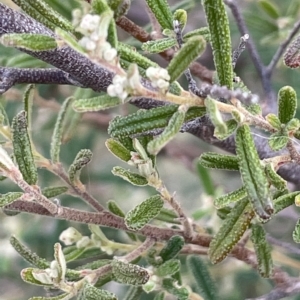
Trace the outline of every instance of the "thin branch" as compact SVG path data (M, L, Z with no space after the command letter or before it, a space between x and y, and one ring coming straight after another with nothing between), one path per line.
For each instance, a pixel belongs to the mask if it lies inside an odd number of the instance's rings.
M290 253L300 255L300 249L295 247L289 243L281 241L269 235L266 236L267 240L272 244L276 246L278 246L286 250Z
M275 67L277 63L283 54L289 44L300 28L300 21L299 21L295 23L294 26L286 39L279 47L273 57L271 61L267 67L265 72L266 76L270 78Z
M257 71L262 82L263 88L265 93L267 97L272 94L272 90L271 83L268 77L266 76L265 71L265 67L262 62L260 58L260 56L250 35L249 34L249 39L247 44L247 48L249 51L250 56ZM239 30L242 36L243 36L250 33L249 32L239 8L238 3L234 0L224 0L224 2L231 10L233 16L236 21Z

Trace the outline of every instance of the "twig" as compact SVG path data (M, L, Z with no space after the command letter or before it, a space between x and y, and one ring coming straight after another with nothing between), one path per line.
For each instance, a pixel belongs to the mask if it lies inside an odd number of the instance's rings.
M288 143L287 144L287 148L289 152L291 157L295 162L300 163L300 155L292 140L289 139Z
M286 250L290 253L291 253L295 254L300 255L300 249L293 246L289 243L281 241L269 235L266 236L267 240L272 244L280 247Z
M266 68L265 75L270 78L275 67L280 58L283 54L285 50L293 38L299 30L300 28L300 21L296 22L298 23L295 23L293 28L286 39L279 47L276 52L273 56L271 61L267 67Z

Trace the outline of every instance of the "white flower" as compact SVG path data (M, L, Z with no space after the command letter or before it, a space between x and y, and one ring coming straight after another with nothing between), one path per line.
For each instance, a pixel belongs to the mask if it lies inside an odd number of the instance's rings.
M84 248L90 245L91 240L90 239L88 236L84 236L79 240L78 240L76 244L77 248Z
M66 245L71 245L80 240L82 237L81 233L74 228L73 227L69 227L69 228L65 230L60 234L59 239L61 241Z
M151 82L153 87L157 87L161 90L163 91L168 90L170 77L167 70L159 67L150 67L146 70L146 74L148 78L149 78Z
M92 32L98 28L100 21L100 17L101 16L88 14L83 17L79 26L81 29L86 30L90 32Z
M89 51L92 51L96 49L96 43L89 38L90 37L84 37L79 41L79 45L80 45L84 48Z

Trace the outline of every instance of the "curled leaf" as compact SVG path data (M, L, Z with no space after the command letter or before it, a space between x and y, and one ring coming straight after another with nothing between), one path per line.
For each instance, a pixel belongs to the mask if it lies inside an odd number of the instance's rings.
M134 185L140 186L144 186L148 184L148 180L143 176L139 175L139 174L128 171L121 167L114 167L112 171L112 173L116 176L118 176Z

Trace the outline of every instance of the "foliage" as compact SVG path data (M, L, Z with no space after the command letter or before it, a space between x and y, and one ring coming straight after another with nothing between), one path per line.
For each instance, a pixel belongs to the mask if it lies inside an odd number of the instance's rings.
M34 299L169 299L238 299L242 297L258 297L258 293L267 293L263 299L276 299L299 294L298 261L272 247L277 244L290 253L299 254L299 250L270 236L274 222L280 222L281 211L299 205L299 153L300 121L297 117L297 86L281 84L276 97L271 80L276 65L283 56L284 64L279 71L300 66L300 36L291 42L300 27L300 21L292 27L300 10L297 0L290 1L287 10L281 12L280 5L267 0L247 4L245 18L254 35L258 33L251 18L268 25L263 37L257 37L261 44L277 48L266 67L249 34L238 3L233 0L203 0L202 6L191 0L180 1L174 6L166 0L147 0L143 2L151 21L144 29L125 16L137 5L129 0L79 0L72 11L72 1L13 0L26 14L0 3L0 41L3 46L12 48L12 54L3 48L0 71L0 133L2 138L0 148L0 173L5 183L0 203L6 219L14 215L20 219L26 213L64 220L64 230L58 226L56 232L42 231L52 243L53 255L37 255L14 235L10 236L10 245L32 266L23 268L21 278L24 282L48 290L47 295L30 297ZM157 157L172 155L167 150L180 132L190 133L204 141L228 151L231 155L205 151L195 163L203 185L202 206L194 201L189 210L183 204L190 191L177 195L171 191L161 173L163 165ZM225 279L231 280L241 272L237 265L232 275L226 270L233 259L253 268L259 282L266 285L266 278L273 282L273 286L248 293L237 287L228 292L224 286ZM83 125L85 121L102 128L101 141L112 155L120 160L120 166L110 166L112 175L100 177L99 153L90 150L99 140L99 131ZM108 200L100 201L99 193L90 191L85 181L87 168L95 168L98 177L91 179L99 186L104 179L113 183L113 188L123 201ZM259 97L252 85L249 89L236 73L245 75L245 83L251 77L246 68L239 69L240 56L247 46L263 87ZM222 174L222 169L239 179L242 185L228 192L214 188L215 180L213 174ZM215 72L208 70L196 60L204 60L207 43L211 46ZM191 28L189 23L194 7L204 15L207 23ZM49 124L39 122L35 107L46 108L47 116L54 110L58 116L46 118ZM293 231L286 239L299 244L299 221L294 220ZM232 49L233 24L237 25L241 36L238 48ZM47 94L40 84L57 84L50 92L55 101L46 101ZM153 61L158 54L169 62L165 69ZM122 28L134 38L122 39L117 27ZM43 137L41 124L53 133L51 138ZM178 191L185 183L184 174L179 174ZM10 97L21 99L23 103L13 106ZM24 92L14 86L23 83L29 84ZM75 229L70 222L86 224ZM130 200L134 194L138 195L138 204ZM293 266L287 273L283 267L288 263ZM133 192L127 195L125 186L130 185ZM229 20L226 4L235 20ZM254 9L259 9L265 15L258 17ZM210 173L208 169L219 169L218 173ZM112 283L113 290L109 289L106 283ZM202 80L199 85L192 76Z

